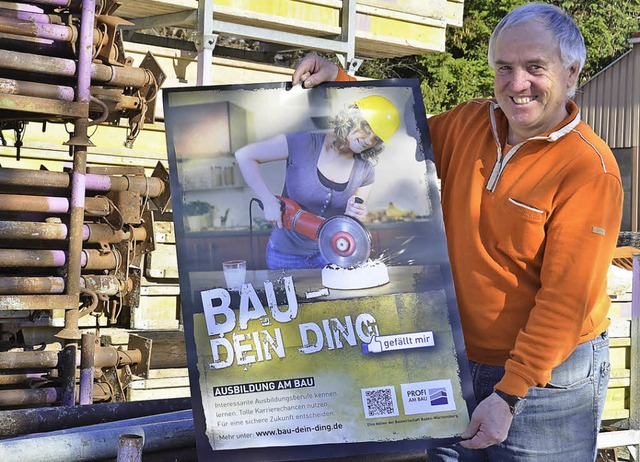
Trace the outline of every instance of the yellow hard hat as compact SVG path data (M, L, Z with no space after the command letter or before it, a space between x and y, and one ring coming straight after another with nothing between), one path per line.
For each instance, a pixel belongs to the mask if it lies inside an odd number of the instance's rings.
M400 115L394 104L386 98L378 95L373 95L362 98L354 103L362 113L363 117L377 136L385 142L391 138L398 128L400 124Z

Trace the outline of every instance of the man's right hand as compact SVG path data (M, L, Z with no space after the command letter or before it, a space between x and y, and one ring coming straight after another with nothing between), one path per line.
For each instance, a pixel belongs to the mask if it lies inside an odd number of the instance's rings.
M318 85L323 82L335 80L338 74L338 66L334 63L321 57L314 53L310 53L305 56L297 65L293 73L292 82L295 85L301 82L303 88L311 88Z
M513 417L507 403L495 393L493 393L478 404L472 415L471 420L464 432L461 435L464 439L458 444L468 449L482 449L503 442L507 437L508 433Z

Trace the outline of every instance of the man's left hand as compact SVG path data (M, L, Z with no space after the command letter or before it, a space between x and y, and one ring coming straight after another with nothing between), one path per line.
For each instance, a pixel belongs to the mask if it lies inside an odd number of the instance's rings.
M471 420L465 431L461 435L463 439L459 444L463 447L469 449L482 449L503 442L507 437L510 426L513 418L508 404L496 394L493 393L478 404L472 415Z

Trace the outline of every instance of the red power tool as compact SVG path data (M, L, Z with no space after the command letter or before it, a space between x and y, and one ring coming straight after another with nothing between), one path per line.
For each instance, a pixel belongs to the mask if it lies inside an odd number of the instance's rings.
M347 215L338 215L328 218L324 218L303 210L296 202L290 199L278 196L277 198L281 201L283 214L282 219L283 226L318 242L320 252L327 261L343 268L355 266L364 262L369 258L371 251L371 235L360 221Z

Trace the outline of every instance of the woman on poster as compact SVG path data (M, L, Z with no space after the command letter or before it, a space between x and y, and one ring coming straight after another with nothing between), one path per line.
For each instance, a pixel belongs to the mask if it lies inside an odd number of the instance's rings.
M244 179L253 190L263 205L265 219L275 224L267 246L266 259L268 269L298 269L321 268L328 263L319 250L318 242L283 227L281 201L270 190L260 172L260 164L286 159L285 181L281 196L293 200L306 211L327 218L340 214L345 214L361 220L365 218L367 211L366 202L375 179L374 165L376 160L400 125L400 115L394 104L383 96L371 95L360 99L346 108L331 120L332 132L302 132L283 134L239 148L235 155Z

